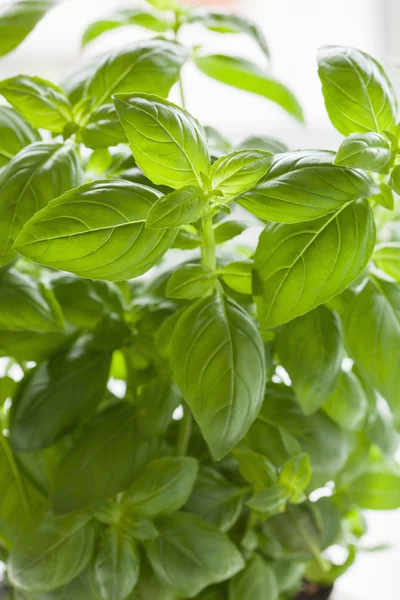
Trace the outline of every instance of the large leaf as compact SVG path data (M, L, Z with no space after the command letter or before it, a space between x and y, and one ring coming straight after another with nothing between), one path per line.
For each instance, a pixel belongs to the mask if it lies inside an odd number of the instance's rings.
M0 56L3 56L15 49L29 34L46 13L54 6L58 3L58 0L7 0L0 9Z
M286 224L269 224L261 234L255 257L255 279L253 288L262 327L270 328L288 321L307 312L343 291L354 280L367 264L373 249L375 238L375 227L371 209L366 200L345 205L335 213L306 223Z
M112 354L102 354L91 351L81 342L71 348L57 354L48 361L40 364L31 376L23 382L13 402L10 425L12 446L19 451L31 451L53 444L79 424L87 420L104 396Z
M342 355L342 340L340 324L336 315L325 307L321 306L293 320L279 329L276 340L276 347L281 363L288 372L301 407L306 414L310 414L314 412L324 404L335 385L340 370Z
M201 173L207 174L210 164L205 131L201 126L190 114L174 104L153 95L129 93L131 94L118 94L115 99L115 105L122 124L126 132L132 152L138 165L144 173L153 183L167 185L174 188L178 188L189 184L197 184L202 185Z
M66 341L71 332L66 329L58 332L40 332L27 330L21 331L14 331L0 330L0 355L5 356L12 357L20 361L29 360L38 362L46 359L59 349Z
M39 134L15 111L11 108L6 106L0 106L0 168L9 162L11 158L26 146L40 139Z
M397 102L394 90L381 65L369 55L354 48L337 46L327 46L320 49L318 56L319 72L327 111L332 122L338 131L344 135L374 131L378 133L393 129L396 120L397 108Z
M138 552L135 543L130 536L125 533L116 526L103 532L95 557L90 570L90 577L91 585L97 597L101 600L125 600L132 591L138 581L140 564Z
M258 414L262 402L265 384L266 370L264 350L260 336L255 326L243 309L232 300L220 294L215 295L198 301L190 306L180 318L174 331L171 348L171 361L175 379L185 399L188 403L215 458L220 460L243 437Z
M261 556L256 554L249 562L244 570L237 574L229 583L229 600L278 600L279 592L277 578L272 566L267 563Z
M384 136L377 133L370 132L361 134L355 133L347 137L342 143L335 158L335 164L344 166L369 170L378 172L384 172L390 164L393 158L390 144Z
M271 153L260 150L240 150L226 156L222 157L213 164L211 170L210 175L213 188L219 190L225 198L231 198L253 186L265 175L270 166L272 157Z
M0 330L19 331L57 331L64 328L64 322L60 307L50 289L26 275L12 269L0 275Z
M334 154L327 151L299 151L289 153L279 154L273 159L272 164L262 182L235 199L239 204L260 218L271 221L293 223L310 220L335 211L347 203L362 198L367 198L379 192L378 188L367 174L351 169L336 166L332 164Z
M159 538L146 543L147 552L152 566L159 577L174 589L182 596L192 598L202 590L209 585L223 581L235 575L243 566L243 559L237 549L226 535L222 533L213 525L199 517L182 512L164 518L157 523L160 534Z
M27 223L16 244L18 251L34 261L62 270L70 271L81 277L118 281L140 275L158 262L171 245L177 233L164 229L151 230L145 228L145 222L150 208L161 194L149 188L124 181L110 181L106 180L87 184L69 192L51 202L47 207L39 212Z
M0 266L6 264L15 257L16 253L12 246L17 236L26 222L39 210L43 208L51 200L82 183L83 175L76 153L72 145L65 145L58 143L36 142L26 147L13 158L0 173Z
M146 228L164 228L162 227L174 228L194 222L203 216L207 207L209 201L208 197L198 185L189 185L172 192L160 198L150 209L146 222Z
M377 510L392 510L400 507L400 474L382 471L378 472L364 473L354 479L346 492L350 501L364 509Z
M205 74L212 78L229 85L264 97L276 103L286 111L300 121L304 121L302 109L295 96L286 86L267 74L265 71L250 61L236 57L221 55L212 55L208 56L200 56L195 59L196 66Z
M188 58L187 50L175 42L159 39L154 39L117 50L110 54L105 55L95 66L93 74L86 74L81 104L78 108L79 118L81 122L85 123L92 112L104 104L111 102L113 94L128 92L141 92L150 94L155 93L162 97L166 97L174 83L178 80L181 67Z
M93 112L85 127L81 130L80 135L83 142L87 147L95 149L100 148L106 148L126 142L126 135L115 110L114 105L110 104L105 104Z
M175 512L185 504L191 493L197 476L198 466L197 461L190 457L165 457L154 461L147 466L145 470L134 482L126 494L126 501L133 510L139 514L150 517Z
M395 279L396 281L400 282L400 242L389 242L378 245L373 256L374 261L380 269Z
M324 404L323 409L340 427L353 431L359 430L362 426L367 412L367 401L361 384L355 375L351 372L342 371L335 387Z
M57 133L62 132L67 123L72 122L72 107L68 99L61 88L48 81L42 79L38 77L21 75L0 81L0 94L29 122L36 128L43 128Z
M149 439L141 438L137 431L135 411L131 407L122 405L114 407L97 418L77 438L72 449L65 455L58 468L55 478L53 498L53 505L56 513L64 513L84 508L95 502L107 499L128 488L141 468L154 457L158 447L158 442L156 438Z
M216 275L211 269L202 265L184 264L172 273L167 285L166 292L166 296L173 298L183 298L192 299L208 295L212 292L215 285Z
M8 564L8 575L12 583L18 588L32 592L46 592L67 584L80 574L90 561L94 548L96 526L86 516L78 515L70 515L60 518L55 518L50 514L42 522L38 530L34 531L29 537L25 537L14 546Z

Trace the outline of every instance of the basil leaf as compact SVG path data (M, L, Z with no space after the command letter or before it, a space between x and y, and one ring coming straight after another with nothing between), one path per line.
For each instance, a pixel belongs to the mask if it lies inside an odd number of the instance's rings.
M345 205L335 213L306 223L286 224L269 224L261 234L254 261L255 269L254 291L260 320L263 328L270 328L288 321L307 312L343 291L365 267L373 250L375 238L375 228L370 207L365 201Z
M213 164L210 172L211 182L214 189L218 189L222 193L225 198L232 198L237 195L256 184L266 173L271 163L272 157L271 153L260 150L239 150L231 154L222 157Z
M260 491L277 481L277 471L273 464L262 454L244 448L238 447L233 450L233 457L237 460L239 469L241 476L253 486L256 491Z
M0 94L33 126L37 128L43 128L56 133L62 132L65 126L72 121L72 107L68 99L60 87L50 82L40 78L24 75L21 75L0 81Z
M392 170L390 177L389 182L390 187L394 190L397 195L400 195L400 165L396 165Z
M220 272L223 281L231 288L239 293L248 295L252 295L252 277L253 261L247 260L249 261L237 261L229 263L222 268Z
M206 441L215 459L219 459L226 455L245 434L259 411L264 393L266 368L264 350L260 336L253 323L247 315L233 300L219 294L194 302L181 316L174 331L171 347L171 362L175 380L189 405Z
M145 0L155 8L159 10L170 10L174 11L178 9L179 7L177 0Z
M197 221L204 213L209 201L208 197L198 185L189 185L166 195L157 200L150 210L146 222L146 228L161 228L165 227L174 228Z
M228 537L211 524L197 516L181 512L164 518L156 523L160 532L160 538L145 543L148 556L152 566L158 576L181 596L193 597L209 585L221 582L235 575L244 565L242 557Z
M195 265L187 264L181 266L173 273L168 281L166 292L166 296L172 298L183 298L192 299L207 295L212 291L215 285L215 281L216 277L214 272L209 268L202 265Z
M92 352L86 348L84 344L78 343L71 348L57 354L48 361L41 363L33 373L21 385L13 402L10 425L12 446L19 451L31 451L51 445L75 428L79 424L88 419L104 396L111 360L111 354L103 354Z
M389 210L394 210L394 197L393 192L389 186L384 181L379 184L380 193L376 195L374 195L373 200L378 204ZM393 174L394 168L392 172Z
M176 592L157 577L149 565L147 559L141 563L141 572L139 581L132 593L127 600L178 600Z
M152 31L163 33L172 27L173 23L164 15L155 13L151 11L143 9L143 10L126 8L115 11L105 18L90 24L84 31L82 39L82 47L96 39L104 33L118 28L133 25L143 27Z
M0 276L0 330L21 331L31 330L42 331L57 331L64 328L64 321L61 309L51 290L42 284L29 277L11 269Z
M240 15L233 14L208 10L199 8L201 9L194 9L189 12L188 19L188 23L200 23L210 30L218 33L229 34L233 34L242 33L246 34L254 40L268 59L270 55L266 39L262 31L257 25Z
M340 370L343 355L342 346L342 337L340 323L336 315L322 305L286 324L278 330L276 340L276 348L282 365L287 370L300 405L305 414L311 414L321 407L335 387Z
M278 600L279 595L278 584L275 573L272 566L267 563L260 555L256 554L248 563L243 571L242 571L229 581L229 600Z
M284 85L267 74L259 67L250 61L236 57L222 55L199 56L195 58L196 66L205 74L210 77L228 85L262 96L276 103L280 106L287 112L301 122L304 122L303 112L301 107L293 93Z
M71 332L66 330L55 332L40 332L28 330L22 331L15 331L0 330L0 355L5 356L12 357L19 361L30 360L38 362L46 359L60 348L66 341Z
M92 588L97 596L100 600L123 600L129 596L138 581L139 575L139 556L134 541L127 535L116 527L104 531L97 549L94 561L91 565L89 575Z
M375 250L373 257L374 261L379 268L400 283L400 242L388 242L379 245Z
M323 409L331 418L334 421L343 428L353 431L359 430L362 426L366 415L367 407L367 401L361 385L356 376L350 372L342 371L335 387L327 400L324 404Z
M12 157L19 152L26 146L40 139L39 135L19 114L11 108L6 106L0 106L0 168L7 164Z
M75 579L65 586L49 592L43 592L35 595L33 600L69 600L70 598L76 600L99 600L93 589L89 580L88 569L86 569ZM32 600L31 596L28 598L24 596L23 598L18 596L14 600Z
M240 235L244 231L248 228L248 223L241 221L230 220L226 220L219 223L218 222L214 228L215 241L217 245L224 243Z
M368 198L380 191L368 175L360 171L332 165L333 155L329 152L298 151L279 155L273 158L272 163L261 183L234 199L247 210L264 220L292 223L314 219L336 210L348 203L363 198Z
M87 147L95 149L100 148L107 148L111 146L115 146L121 143L126 143L126 136L123 128L119 120L113 104L105 104L93 112L85 126L80 133L82 141Z
M162 374L160 374L150 381L148 381L140 388L137 401L138 409L137 422L143 433L149 435L158 435L164 433L171 421L173 413L181 401L181 396L177 387L170 379ZM178 314L174 312L173 316Z
M289 494L289 500L293 503L298 503L305 500L304 490L306 489L310 482L312 471L309 458L307 454L303 453L292 457L283 465L279 475L279 483L286 488Z
M4 376L0 378L0 406L4 404L7 399L13 397L15 390L17 386L17 382L12 379L12 378L8 376Z
M215 525L223 532L229 531L236 523L241 513L244 502L244 491L232 484L217 471L211 468L201 469L192 493L185 507L185 510L197 514Z
M253 510L261 514L261 515L270 517L284 511L289 498L288 490L283 486L279 484L273 484L273 485L260 492L255 493L246 504Z
M361 508L373 510L392 510L399 507L400 501L400 475L395 473L385 472L373 472L362 474L353 480L348 490L346 490L349 500Z
M202 186L201 173L207 174L210 163L205 132L198 122L188 113L174 104L158 97L146 94L118 94L115 98L116 109L129 141L132 152L138 165L153 183L167 185L174 188L179 188L189 184L197 184Z
M360 134L354 133L347 137L342 143L334 160L335 164L343 166L364 169L380 173L385 171L392 161L392 153L390 144L384 136L373 132Z
M60 518L55 518L49 514L42 522L38 530L22 540L13 547L8 564L8 575L12 583L17 587L30 592L44 592L52 590L67 584L80 574L86 567L90 560L94 549L95 535L94 523L85 516L79 515L71 515Z
M166 457L154 461L146 466L146 470L136 479L126 494L126 502L139 514L149 517L154 517L176 511L186 503L192 491L197 476L198 464L194 458L188 457Z
M287 146L283 143L275 139L268 136L249 136L240 143L237 149L254 150L263 150L274 154L287 152L288 150Z
M85 73L85 82L81 101L77 108L80 122L85 124L92 113L101 106L112 101L113 94L128 92L132 93L141 92L150 94L155 93L162 97L166 97L174 83L178 80L181 68L188 58L187 49L174 42L158 39L154 39L136 44L132 46L114 51L114 53L105 55L95 66L94 72L88 77Z
M69 271L83 277L116 281L138 276L146 271L158 262L171 245L176 233L165 229L151 230L145 229L144 224L151 206L162 194L148 188L123 181L110 181L106 180L87 184L72 190L54 200L44 209L38 212L26 225L15 245L19 252L37 262L62 270Z
M11 2L4 4L0 11L0 56L4 56L16 48L30 33L49 10L58 3L58 0L15 0Z
M374 131L380 133L386 130L390 131L394 129L397 110L397 102L394 90L385 72L380 64L369 55L354 48L337 46L325 46L319 50L318 59L319 71L326 108L331 121L338 131L344 135Z
M79 435L70 451L64 456L56 472L52 499L55 512L60 514L84 508L95 502L109 498L128 488L141 468L153 458L158 448L158 442L156 438L150 439L140 438L137 431L135 411L128 406L117 406L97 418ZM131 457L130 461L125 460L127 456Z
M75 151L73 146L56 143L37 142L28 146L16 155L10 161L0 173L0 213L1 217L0 234L0 265L5 265L17 255L12 245L23 226L37 211L46 206L49 201L71 188L79 186L83 179L83 174Z

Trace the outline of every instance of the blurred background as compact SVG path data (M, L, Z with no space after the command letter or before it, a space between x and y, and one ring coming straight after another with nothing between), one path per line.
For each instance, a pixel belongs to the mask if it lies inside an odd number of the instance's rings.
M319 46L330 44L355 46L373 55L384 64L396 87L400 93L400 0L337 0L330 2L318 0L187 0L187 4L203 5L232 9L253 19L264 30L272 55L271 72L295 92L305 112L306 123L303 127L280 109L264 99L224 86L205 77L190 65L186 66L183 76L189 110L205 125L213 125L234 141L250 135L267 134L286 142L290 148L327 148L336 149L340 142L340 136L332 127L325 112L316 66L316 53ZM64 0L39 25L23 44L0 63L0 79L20 73L39 75L58 83L86 56L94 55L108 48L153 35L138 27L107 33L82 51L80 43L82 33L88 24L118 7L140 6L142 0ZM400 561L400 511L367 515L370 530L364 544L369 547L389 543L389 548L375 552L365 551L358 559L355 566L338 584L337 600L399 600L398 570ZM190 28L190 33L182 32L182 40L194 44L206 44L208 50L243 55L265 66L265 59L250 39L236 35L219 37L199 26Z

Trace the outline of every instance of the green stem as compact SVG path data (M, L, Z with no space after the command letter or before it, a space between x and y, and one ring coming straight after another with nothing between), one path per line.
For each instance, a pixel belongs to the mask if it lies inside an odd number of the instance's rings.
M308 534L304 527L295 519L289 514L290 519L292 522L295 528L301 536L317 564L323 573L327 573L330 569L330 564L324 559L318 546L312 538Z
M185 95L182 78L181 74L180 73L178 83L179 87L180 97L181 107L184 109L186 109L186 104Z
M193 423L193 419L189 408L185 406L183 418L180 420L178 435L176 446L176 456L185 456L187 453L192 431Z
M203 234L202 255L202 259L203 265L209 267L212 271L216 271L216 248L215 239L212 221L212 216L208 216L203 218Z
M186 110L186 104L185 95L182 78L180 71L178 83L179 87L180 99L181 107ZM179 32L181 25L181 21L179 12L177 11L175 14L174 35L174 39L177 43L179 40Z

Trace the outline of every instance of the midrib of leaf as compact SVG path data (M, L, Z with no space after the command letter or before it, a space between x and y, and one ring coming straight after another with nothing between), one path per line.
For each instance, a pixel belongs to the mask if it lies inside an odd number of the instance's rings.
M3 433L0 433L0 443L2 447L5 456L17 488L25 511L28 515L30 512L30 510L27 496L22 479L15 461L11 451L8 445L4 439Z
M353 66L353 67L356 72L362 87L364 91L365 96L367 100L369 110L373 118L374 123L375 127L379 133L381 133L381 129L377 120L377 116L374 108L372 104L370 96L368 91L368 87L371 82L373 72L371 66L371 74L367 84L365 82L362 76L357 67L350 58L346 57Z
M55 110L63 119L67 120L71 118L71 114L67 114L63 112L61 106L62 100L55 97L51 98L43 93L39 95L39 99L49 108ZM35 100L38 100L38 94L36 94L28 88L22 91L18 88L8 86L5 88L6 92L10 91L19 96L27 96L31 97ZM54 90L50 88L54 93L62 94L61 90ZM67 98L65 98L66 102L66 108L69 108L67 102ZM2 93L1 90L1 85L0 88L0 93Z

